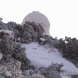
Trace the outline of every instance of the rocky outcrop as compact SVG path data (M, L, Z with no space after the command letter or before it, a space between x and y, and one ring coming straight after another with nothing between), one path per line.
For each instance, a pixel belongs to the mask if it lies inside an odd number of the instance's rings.
M22 63L21 68L23 70L28 69L28 68L30 65L30 61L27 59L25 51L25 48L22 48L20 43L15 42L12 38L10 38L9 34L5 33L6 32L1 32L0 35L1 40L0 43L0 52L2 53L2 57L0 62L3 64L6 62L7 63L11 61L11 58L13 58L20 61Z
M53 39L51 36L47 35L43 35L43 34L45 31L44 27L40 24L32 22L25 22L25 24L21 25L17 24L13 22L10 22L6 23L6 24L1 21L0 22L0 54L1 52L0 61L0 78L61 78L60 73L59 75L60 71L60 68L62 68L57 66L59 65L53 65L49 67L45 68L43 68L39 69L30 64L31 61L26 57L25 48L21 47L21 46L23 43L28 44L32 42L36 42L40 44L44 45L48 44L50 46L48 47L54 46L54 47L58 44L58 40L57 39ZM13 37L10 35L12 35L11 32L8 31L12 31L13 33Z
M22 76L22 71L20 70L21 64L19 61L11 58L11 62L9 62L4 64L0 64L0 78L24 78L23 74Z

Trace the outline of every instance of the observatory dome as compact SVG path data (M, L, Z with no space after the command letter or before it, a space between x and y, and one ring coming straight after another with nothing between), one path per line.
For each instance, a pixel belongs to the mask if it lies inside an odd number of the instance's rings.
M41 13L38 11L32 11L34 12L30 13L24 18L22 23L20 24L23 25L24 25L26 21L33 22L35 22L37 24L41 24L45 31L43 34L45 35L49 35L50 24L49 21L46 16Z

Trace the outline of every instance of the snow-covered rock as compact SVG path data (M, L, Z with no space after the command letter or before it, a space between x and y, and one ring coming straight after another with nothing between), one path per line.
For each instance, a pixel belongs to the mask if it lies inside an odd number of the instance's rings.
M23 25L24 25L26 21L35 22L37 24L41 24L45 31L43 34L49 35L49 31L50 25L49 21L46 16L41 13L37 11L33 11L33 12L29 14L24 18L22 23L20 24Z
M13 31L9 30L0 30L0 32L4 32L9 34L11 38L15 38L14 37Z

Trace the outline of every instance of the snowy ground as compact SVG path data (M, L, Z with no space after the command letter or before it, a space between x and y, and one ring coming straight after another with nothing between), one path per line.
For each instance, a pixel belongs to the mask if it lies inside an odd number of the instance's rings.
M13 31L7 30L0 30L0 32L4 32L9 34L11 38L15 38L14 37Z
M61 78L70 78L70 77L66 75L69 75L78 74L78 70L73 63L70 62L64 58L62 56L58 51L58 50L54 48L50 48L47 46L41 46L37 43L31 42L33 43L27 44L23 44L23 48L24 46L26 48L26 52L27 56L31 61L31 63L37 67L41 67L44 66L44 67L48 66L53 63L53 64L58 63L59 64L63 64L64 66L63 65L62 70L65 71L60 74L64 77Z

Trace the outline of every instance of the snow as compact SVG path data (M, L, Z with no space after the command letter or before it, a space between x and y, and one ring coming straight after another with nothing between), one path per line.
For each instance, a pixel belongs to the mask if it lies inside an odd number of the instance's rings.
M43 38L40 38L40 40L44 42L45 41L47 40Z
M37 67L46 67L52 64L52 63L55 64L56 63L65 65L61 68L63 71L61 74L61 75L65 75L61 78L70 78L70 76L74 74L78 74L78 70L73 63L70 62L64 58L63 58L61 53L59 52L58 51L58 50L53 47L54 48L50 48L47 46L42 46L37 43L31 42L33 43L27 44L23 44L23 46L21 46L26 48L26 54L29 60L30 59L31 60L31 64L32 64Z
M69 76L62 76L62 78L72 78Z
M13 31L7 30L0 30L0 32L4 32L9 34L11 38L14 38Z

